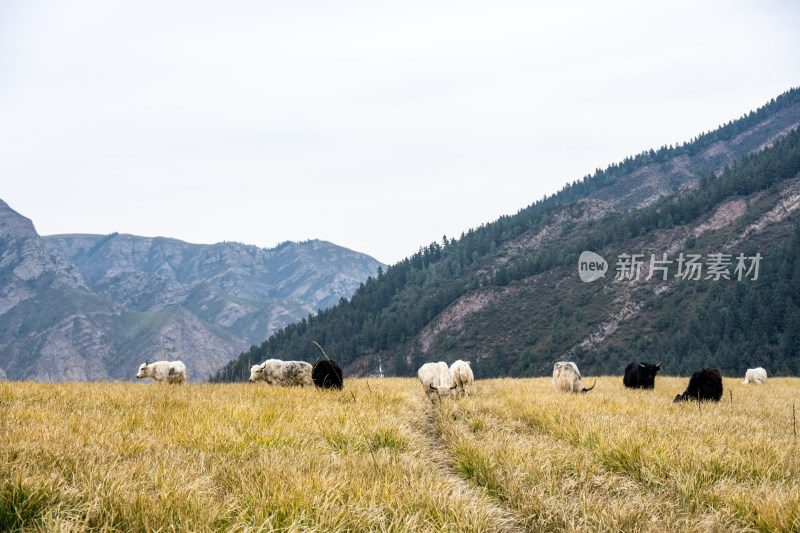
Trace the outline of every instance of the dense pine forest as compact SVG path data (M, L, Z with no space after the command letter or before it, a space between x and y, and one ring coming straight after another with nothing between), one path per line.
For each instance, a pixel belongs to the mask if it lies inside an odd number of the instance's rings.
M626 361L662 359L665 373L685 374L700 366L716 366L726 373L739 373L755 360L775 374L800 375L800 363L794 355L800 347L800 226L793 215L728 252L725 247L735 227L694 237L691 230L723 203L736 198L748 198L748 211L737 223L740 229L774 204L784 186L800 174L800 134L796 130L767 149L744 157L715 175L710 167L700 169L701 179L692 187L680 187L646 208L607 211L599 220L587 222L582 216L589 207L585 199L648 164L697 153L719 141L729 139L780 110L800 103L800 90L791 90L754 112L680 146L647 151L584 178L510 216L420 248L418 252L364 282L352 298L288 326L235 359L213 377L212 381L244 380L249 374L249 365L271 357L313 362L322 356L314 341L351 373L374 373L380 356L386 374L410 377L424 360L477 359L476 377L543 375L551 371L553 361L566 354L591 373L620 374ZM702 255L719 252L760 253L763 257L758 280L709 282L675 281L661 294L646 286L634 288L613 281L613 274L593 284L583 284L575 278L579 253L592 249L610 258L624 250L656 250L659 239L685 233L685 251ZM489 304L454 328L437 333L425 352L419 338L434 319L462 298L513 293L507 304ZM627 292L635 292L640 302L638 317L621 325L611 339L589 348L579 345ZM509 253L511 245L543 230L555 219L565 220L556 239Z

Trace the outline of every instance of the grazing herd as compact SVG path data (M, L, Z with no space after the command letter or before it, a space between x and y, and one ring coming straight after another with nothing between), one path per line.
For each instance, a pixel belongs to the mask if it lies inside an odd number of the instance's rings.
M342 389L344 382L342 369L334 360L319 361L314 365L301 361L284 361L276 359L269 360L252 366L249 382L263 381L270 385L289 387L316 387L324 389ZM422 364L417 373L425 395L433 402L449 397L457 398L469 396L475 378L469 361L456 360L450 367L444 362ZM717 369L704 368L693 373L685 391L674 398L673 403L688 401L720 401L723 394L722 376ZM159 361L152 363L145 362L138 369L137 378L152 378L156 383L183 384L187 380L186 366L180 361ZM578 367L574 362L561 361L554 364L552 383L555 390L562 393L587 393L596 387L596 381L588 388L584 386ZM653 364L637 361L627 365L623 379L623 385L628 388L654 389L655 378L663 362ZM766 384L767 374L764 368L759 367L754 369L748 369L743 384Z
M270 385L282 386L317 387L325 389L335 388L342 389L344 381L342 370L334 360L319 361L313 366L307 362L299 361L283 361L276 359L269 359L265 362L251 366L249 382L263 381ZM152 363L146 362L139 367L137 378L152 378L156 383L175 384L183 384L186 380L186 366L180 361L160 361Z
M469 361L456 360L449 368L445 362L423 364L418 371L418 377L422 385L423 391L431 401L441 400L449 396L456 398L469 396L474 377Z
M423 364L417 372L424 392L431 401L441 400L449 396L468 396L474 378L469 362L458 360L449 367L443 362ZM675 397L673 403L685 401L720 401L723 393L722 377L717 369L705 368L694 372L685 391ZM584 386L578 367L574 362L561 361L554 364L552 383L555 390L562 393L587 393L596 387L596 381L588 388ZM657 364L633 362L626 367L622 385L628 388L654 389L655 378L664 361ZM766 383L766 371L761 367L747 370L745 383Z

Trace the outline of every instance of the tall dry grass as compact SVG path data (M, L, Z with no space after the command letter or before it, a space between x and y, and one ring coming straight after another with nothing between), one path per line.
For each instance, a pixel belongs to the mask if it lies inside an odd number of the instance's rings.
M66 384L0 383L0 530L53 531L800 531L800 460L792 426L792 401L800 405L800 379L772 379L764 388L725 379L725 395L721 404L671 404L671 398L685 387L686 379L658 378L655 391L625 391L618 377L603 377L593 392L568 397L554 392L548 378L478 381L470 398L430 405L416 379L349 380L344 391L274 388L262 384L162 386L137 384Z
M625 390L619 377L600 377L596 390L584 395L561 395L541 380L493 380L481 384L481 394L463 402L446 404L437 414L437 426L459 470L523 516L528 529L549 531L800 531L800 459L792 421L792 404L800 398L799 379L771 379L767 386L743 386L735 379L724 379L725 394L722 402L672 404L671 399L685 387L687 379L657 378L654 391Z
M508 522L483 491L475 490L454 475L444 475L430 460L430 423L420 387L411 380L387 379L378 381L349 380L345 391L275 388L263 384L170 386L133 384L64 384L0 383L0 529L130 531L501 531Z

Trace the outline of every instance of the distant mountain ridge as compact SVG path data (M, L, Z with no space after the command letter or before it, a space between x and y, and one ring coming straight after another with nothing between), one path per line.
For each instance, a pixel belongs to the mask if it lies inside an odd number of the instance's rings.
M629 360L657 361L664 357L664 373L688 373L698 365L716 365L725 372L743 372L746 364L759 364L784 375L800 373L796 355L800 340L800 301L789 301L800 276L800 220L800 89L791 89L757 110L679 146L648 150L566 185L562 190L511 215L421 248L420 252L390 267L358 289L351 299L299 323L290 324L240 356L212 378L214 382L240 379L248 362L278 356L312 361L318 356L311 341L319 341L350 375L375 375L379 361L390 374L409 376L425 361L472 359L476 378L547 374L556 360L575 360L584 372L621 374ZM605 279L586 285L577 276L578 256L589 249L610 259L619 253L674 254L746 253L753 256L760 249L778 259L764 264L763 279L752 284L691 284L675 282L629 283L614 280L614 263ZM730 323L720 325L721 317L730 317ZM797 281L790 277L796 267Z
M163 304L142 298L138 285L151 283L161 287L169 295L163 298L172 304L182 301L194 287L206 284L235 297L250 300L273 299L297 299L312 311L332 306L345 294L351 294L361 281L376 273L379 262L366 256L323 241L313 240L300 243L284 243L271 250L239 243L227 242L208 245L191 244L176 239L139 237L131 235L112 234L108 235L60 235L44 236L43 240L51 252L59 255L78 267L84 279L99 293L141 311L159 309ZM132 285L137 287L135 295L125 292L125 278L133 278Z
M38 236L32 222L0 200L0 379L30 379L44 381L134 379L136 367L146 358L181 358L189 367L191 381L202 381L237 353L279 328L350 296L363 281L377 273L382 264L371 257L322 241L288 242L271 249L228 242L202 246L168 238L151 238L120 234Z

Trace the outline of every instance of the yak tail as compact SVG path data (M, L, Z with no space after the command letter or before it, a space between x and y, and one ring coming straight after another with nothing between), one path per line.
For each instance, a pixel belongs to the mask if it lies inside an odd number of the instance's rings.
M331 361L320 344L315 341L311 341L321 350L322 353L328 361ZM318 357L314 364L312 370L313 371L319 361Z
M580 392L584 393L592 390L596 385L596 378L592 386L588 388L585 388Z

